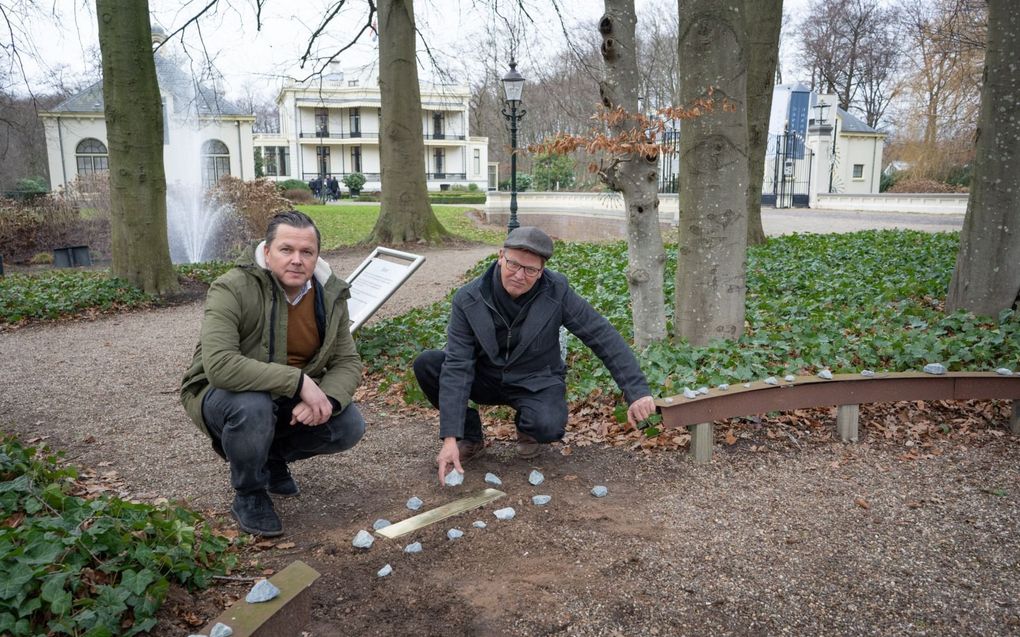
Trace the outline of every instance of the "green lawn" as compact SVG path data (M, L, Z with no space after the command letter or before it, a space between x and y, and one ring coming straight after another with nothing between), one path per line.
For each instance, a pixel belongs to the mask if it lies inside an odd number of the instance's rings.
M299 205L294 207L307 214L314 220L322 235L322 246L324 250L333 250L341 247L354 245L366 239L374 226L379 214L379 204L342 204L340 205ZM433 204L432 208L442 225L453 234L465 239L499 246L505 235L503 233L478 229L465 213L475 207L467 206Z

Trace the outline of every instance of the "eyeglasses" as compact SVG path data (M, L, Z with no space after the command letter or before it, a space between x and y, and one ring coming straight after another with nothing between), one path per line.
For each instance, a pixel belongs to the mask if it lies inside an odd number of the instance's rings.
M526 277L531 278L537 276L542 271L543 267L537 267L527 266L503 256L504 261L507 269L510 274L514 274L523 269Z

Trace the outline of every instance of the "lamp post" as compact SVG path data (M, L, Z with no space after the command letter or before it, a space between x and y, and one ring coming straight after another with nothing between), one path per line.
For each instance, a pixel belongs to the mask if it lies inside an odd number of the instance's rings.
M516 177L517 123L525 115L526 111L520 107L523 87L525 79L516 69L516 61L512 59L509 64L510 70L501 80L504 89L506 105L501 112L508 121L510 126L511 142L511 183L510 216L507 226L508 233L520 226L517 217L517 188Z

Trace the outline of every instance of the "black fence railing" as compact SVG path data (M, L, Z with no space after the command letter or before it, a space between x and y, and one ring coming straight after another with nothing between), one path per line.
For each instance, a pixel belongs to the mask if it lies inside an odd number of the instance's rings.
M329 178L335 177L340 182L342 187L342 181L345 176L353 173L345 172L333 172L322 175L316 172L306 172L302 174L302 178L307 182L320 177ZM366 181L378 181L382 178L380 173L359 173L365 177Z
M326 130L321 132L303 132L299 133L299 137L303 139L378 139L379 135L377 132L354 132L330 133Z
M431 173L426 173L427 180L449 180L453 181L462 180L466 180L466 173L436 172Z
M462 141L466 139L466 135L462 135L443 133L423 133L424 139L431 140L455 140Z

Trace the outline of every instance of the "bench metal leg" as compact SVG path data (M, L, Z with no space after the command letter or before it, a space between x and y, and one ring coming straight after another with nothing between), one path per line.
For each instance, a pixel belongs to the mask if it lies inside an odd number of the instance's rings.
M700 464L711 461L713 440L713 427L712 423L701 423L688 426L691 436L690 450L695 462Z
M859 405L840 405L837 409L837 417L836 422L838 435L843 442L857 442L859 438L858 434L859 412Z
M1012 411L1010 421L1010 429L1013 434L1020 434L1020 400L1014 400L1012 403Z

